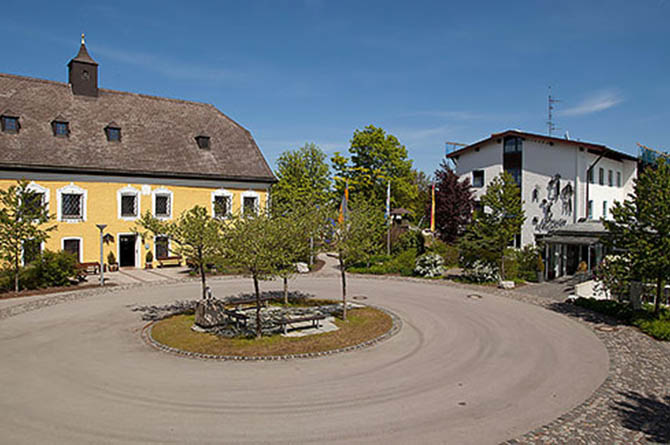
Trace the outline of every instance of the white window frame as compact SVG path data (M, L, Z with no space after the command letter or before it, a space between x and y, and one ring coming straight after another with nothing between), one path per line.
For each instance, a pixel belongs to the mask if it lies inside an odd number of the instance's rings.
M57 221L62 222L72 223L85 222L87 219L87 190L82 188L78 186L71 182L70 184L61 188L57 190ZM62 194L78 194L82 195L82 217L79 219L64 219L62 216Z
M160 220L169 220L173 218L173 206L174 208L173 192L165 188L159 188L151 191L152 201L152 213L154 217ZM155 211L156 201L156 197L160 195L161 196L168 196L169 212L167 216L161 216L157 215Z
M171 256L172 250L171 252L172 246L172 241L170 237L166 235L158 235L153 237L153 251L154 259L157 260L158 258L156 248L156 242L157 238L167 238L168 240L168 256Z
M230 199L230 208L227 214L222 218L224 219L228 218L232 215L233 203L233 193L225 189L222 188L211 192L211 207L212 217L216 217L215 210L215 198L218 196L226 197Z
M28 190L37 193L42 193L44 198L43 204L48 213L49 209L50 193L49 189L38 184L34 182L30 182L27 187Z
M244 203L244 198L251 197L256 198L257 202L256 208L256 212L254 212L258 215L260 211L260 195L258 192L251 190L247 190L242 193L241 198L241 203L240 207L241 213L243 216L245 214Z
M141 195L139 190L129 185L117 190L117 215L119 219L126 221L133 221L139 218L141 214L140 197ZM134 195L136 199L136 216L122 216L122 196L129 196Z
M61 238L61 250L64 251L64 244L66 240L77 240L79 241L79 245L78 262L83 263L83 237L68 236L66 237Z

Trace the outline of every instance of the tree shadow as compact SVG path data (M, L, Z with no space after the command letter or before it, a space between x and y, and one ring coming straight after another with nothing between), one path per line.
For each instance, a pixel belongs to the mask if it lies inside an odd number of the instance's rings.
M627 325L627 323L617 319L576 305L570 302L564 301L566 302L557 302L549 304L547 308L553 311L573 317L578 318L584 321L597 324L605 324L611 326L620 326Z
M648 397L635 391L627 391L618 393L627 398L625 400L614 402L613 410L616 410L622 421L622 425L627 429L644 433L647 440L659 443L670 443L670 396L652 397Z

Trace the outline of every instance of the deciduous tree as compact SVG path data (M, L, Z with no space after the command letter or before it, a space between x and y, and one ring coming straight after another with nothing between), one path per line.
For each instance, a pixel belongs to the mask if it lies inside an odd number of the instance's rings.
M296 150L287 150L280 155L277 161L277 167L275 174L279 180L272 188L272 204L282 207L292 207L298 204L323 205L328 201L331 185L330 170L326 155L319 147L312 143L308 143Z
M346 308L346 269L354 263L365 260L375 253L379 251L382 245L382 237L385 227L383 213L379 208L362 199L358 199L351 204L348 212L343 221L339 221L336 214L332 221L336 221L331 238L331 247L338 255L342 287L343 313L343 320L346 320L347 313Z
M202 290L202 297L206 298L206 269L207 265L216 263L220 255L220 249L221 235L225 228L224 224L219 220L212 217L204 207L197 205L182 214L176 221L162 221L154 218L148 210L137 222L137 227L142 230L150 232L154 236L166 236L173 242L170 249L173 253L181 256L197 270L201 278Z
M0 257L9 265L14 282L14 288L17 293L20 288L19 277L24 246L28 242L41 243L47 240L51 231L55 229L55 226L45 226L52 218L48 213L41 194L31 190L27 181L22 180L0 192Z
M349 182L350 193L383 208L386 197L387 182L391 180L392 197L391 202L392 207L398 207L411 208L417 202L418 191L412 166L412 162L408 157L407 148L398 141L395 136L388 134L381 128L370 125L361 130L355 130L349 150L350 159L343 156L338 152L331 159L336 176L335 193L337 197L341 196L345 182Z
M284 264L285 246L284 231L286 227L282 218L274 216L267 212L262 212L257 215L240 215L232 217L223 235L221 246L221 253L227 263L244 271L252 277L256 299L256 335L259 339L262 334L262 323L260 314L261 306L259 280L271 278L277 274L279 268Z

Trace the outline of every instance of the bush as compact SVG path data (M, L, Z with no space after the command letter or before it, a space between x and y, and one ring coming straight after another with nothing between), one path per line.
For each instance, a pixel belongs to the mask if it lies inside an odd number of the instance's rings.
M432 245L428 248L426 248L426 251L438 254L443 258L445 266L449 267L453 267L458 265L459 259L459 253L458 246L454 245L447 244L441 240L437 239L434 239Z
M516 281L519 277L520 268L517 256L518 256L517 250L513 248L506 249L503 257L504 267L504 277L501 279L507 280L511 280Z
M63 286L70 284L70 279L74 277L76 273L76 267L77 261L75 257L69 253L64 251L54 252L46 250L41 256L39 260L34 263L38 273L41 277L42 281L42 287Z
M109 265L116 264L116 258L113 252L110 251L107 257L107 261Z
M666 308L662 309L658 315L653 313L653 305L645 305L642 309L634 310L630 305L612 300L598 300L590 298L583 298L579 297L573 301L575 305L589 309L617 319L627 324L632 324L647 334L659 340L670 341L670 310Z
M394 257L382 256L375 256L371 261L371 265L368 269L365 264L360 263L347 269L353 273L373 274L377 275L392 274L398 274L408 276L413 275L416 257L416 251L413 249L409 249L400 253ZM377 261L372 261L377 258Z
M518 277L528 281L537 281L537 274L544 271L544 266L541 257L537 248L529 245L528 245L516 252L518 267Z
M470 263L466 269L464 267L463 276L466 281L477 283L486 283L499 281L499 276L496 269L483 261L476 260Z
M74 256L64 251L54 252L46 250L34 261L28 266L21 268L19 275L19 284L21 290L30 290L34 289L70 285L70 279L74 277L76 272L76 260ZM15 288L10 270L3 270L0 274L0 289L4 291L11 291Z
M436 253L425 253L416 259L414 271L417 275L424 277L429 277L431 278L441 276L444 270L444 259Z
M146 263L152 263L154 258L153 257L153 253L149 250L148 252L147 250L145 257Z
M408 231L400 235L397 241L393 245L391 250L394 255L396 255L402 252L412 249L420 255L425 252L425 240L421 232L417 230L408 230Z

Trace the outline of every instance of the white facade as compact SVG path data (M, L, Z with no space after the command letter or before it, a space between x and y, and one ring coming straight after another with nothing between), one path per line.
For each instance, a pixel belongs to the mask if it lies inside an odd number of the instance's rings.
M633 190L633 182L637 174L637 160L631 156L598 145L513 131L507 131L448 155L454 161L456 173L462 178L468 178L472 183L484 174L483 187L472 187L478 200L485 192L488 184L503 171L503 145L506 138L521 137L521 186L526 220L522 228L521 245L534 244L536 234L545 234L551 230L586 219L611 218L610 210L614 202L623 201ZM593 181L587 185L587 170L593 165ZM603 185L599 184L601 168L603 173ZM589 200L592 210L588 216Z

